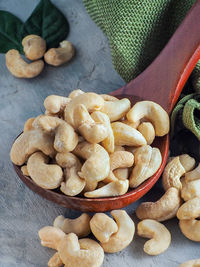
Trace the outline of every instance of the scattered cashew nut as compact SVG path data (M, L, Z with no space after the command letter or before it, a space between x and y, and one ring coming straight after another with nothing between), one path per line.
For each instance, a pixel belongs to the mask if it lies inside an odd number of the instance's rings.
M65 233L60 229L52 226L46 226L42 228L41 228L38 233L39 237L41 241L41 245L47 247L57 250L58 250L58 247L61 240L65 237Z
M190 219L188 220L180 220L179 222L179 226L183 235L187 237L189 239L193 241L200 242L200 221L195 219Z
M181 199L179 195L179 190L173 187L170 187L165 193L158 201L154 202L144 202L139 205L136 210L136 214L138 218L142 220L147 219L152 219L158 221L164 221L172 218L176 216L176 213L181 204Z
M56 218L54 221L53 226L59 228L65 233L67 234L72 233L76 234L79 238L81 237L85 237L89 235L91 231L90 228L90 223L91 217L89 214L85 213L82 214L82 215L75 219L73 219L65 218L65 217L61 215L57 217Z
M69 61L73 57L75 53L75 49L71 42L67 41L62 41L59 48L52 48L47 51L44 55L44 58L45 62L51 65L55 66L59 66Z
M185 201L189 200L195 197L200 197L200 180L194 180L187 183L186 183L184 179L181 180L182 185L181 196Z
M148 219L146 219L138 223L137 227L139 236L147 238L151 238L144 245L144 251L149 255L158 255L164 252L169 246L171 242L171 235L167 228L162 224L154 220Z
M110 212L116 222L118 227L118 231L117 232L112 234L108 242L101 243L101 245L104 251L108 253L113 253L121 251L129 245L133 239L135 231L135 224L126 212L125 210L114 210Z
M44 63L42 60L38 60L31 63L28 63L24 61L20 55L18 50L12 49L6 53L6 65L8 69L11 73L13 75L16 77L21 78L32 78L38 76L42 71L44 67Z
M37 60L43 57L45 53L46 49L46 43L44 39L37 35L27 35L22 41L22 43L25 55L29 60Z
M189 200L182 205L178 210L177 214L177 218L180 220L187 220L195 218L198 218L200 215L200 197L196 197L194 198Z

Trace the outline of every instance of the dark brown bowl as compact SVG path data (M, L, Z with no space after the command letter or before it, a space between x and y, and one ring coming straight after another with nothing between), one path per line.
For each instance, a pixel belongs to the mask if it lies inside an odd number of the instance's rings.
M162 163L159 169L156 174L151 177L135 189L131 189L125 194L121 196L114 197L100 198L95 198L91 199L83 197L73 197L64 195L61 191L57 190L52 190L44 189L38 186L30 177L23 175L20 167L14 164L13 165L16 172L20 179L33 191L43 197L64 207L85 212L103 212L115 209L119 209L124 207L134 202L140 198L150 190L159 178L164 168L167 159L168 153L169 137L168 135L161 138L157 138L153 144L153 146L157 147L160 149L162 156Z

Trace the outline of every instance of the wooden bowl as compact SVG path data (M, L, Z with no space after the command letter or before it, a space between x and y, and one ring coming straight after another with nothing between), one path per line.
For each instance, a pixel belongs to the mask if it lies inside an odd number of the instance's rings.
M13 164L15 170L20 179L33 191L43 197L55 203L64 207L85 212L103 212L115 209L119 209L124 207L134 202L140 198L149 191L156 182L160 176L164 168L167 159L168 153L168 148L165 143L169 144L169 135L161 138L157 138L153 144L154 147L159 147L162 155L162 162L161 166L157 172L150 178L141 184L140 186L135 189L131 189L125 194L121 196L113 197L99 198L95 198L91 199L83 197L73 197L64 195L59 189L54 190L44 189L38 186L30 177L23 175L22 171L20 166Z

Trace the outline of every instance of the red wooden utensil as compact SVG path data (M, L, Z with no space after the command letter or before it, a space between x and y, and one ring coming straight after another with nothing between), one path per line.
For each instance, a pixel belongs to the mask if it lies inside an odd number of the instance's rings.
M128 97L132 103L136 102L139 100L151 100L156 102L159 104L170 114L189 76L200 57L200 0L198 0L174 34L166 46L154 61L144 72L131 82L110 94L121 98L124 97ZM78 210L100 212L121 208L126 206L142 197L147 192L151 189L160 176L164 168L167 159L169 144L169 135L156 139L153 145L158 147L160 149L162 156L162 164L158 171L150 178L138 187L121 196L115 197L93 199L89 199L82 197L71 197L64 195L60 192L55 190L47 190L39 187L28 177L23 175L19 166L13 165L18 175L28 187L43 197L65 207Z

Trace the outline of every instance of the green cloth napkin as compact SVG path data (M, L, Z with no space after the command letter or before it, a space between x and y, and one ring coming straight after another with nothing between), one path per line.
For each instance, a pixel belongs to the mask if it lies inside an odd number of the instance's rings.
M154 59L160 52L166 44L191 7L197 1L193 0L100 0L83 0L87 11L91 17L107 36L109 42L113 64L116 70L127 83L140 74ZM171 143L170 148L172 155L177 155L183 153L188 153L200 161L200 78L200 62L193 72L180 98L180 100L174 110L171 117Z

